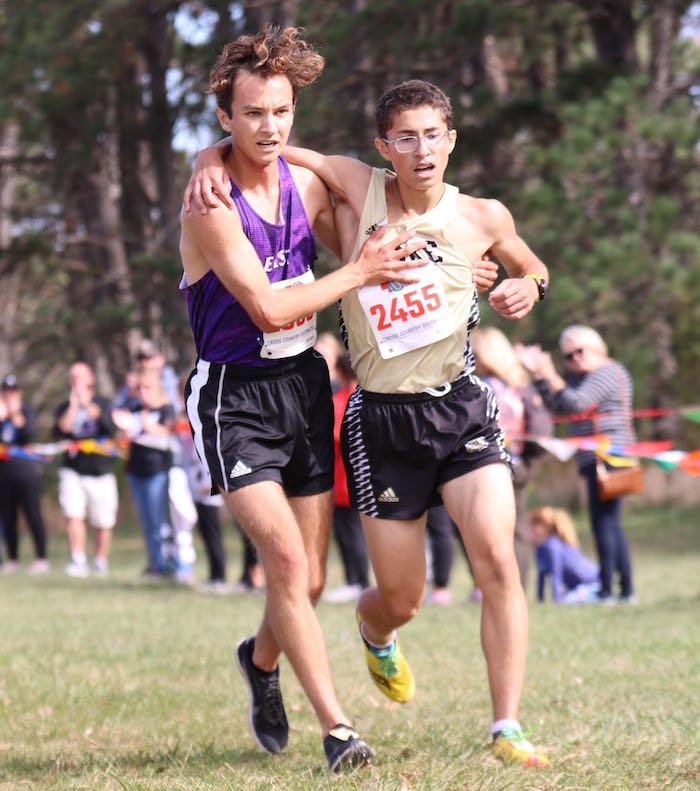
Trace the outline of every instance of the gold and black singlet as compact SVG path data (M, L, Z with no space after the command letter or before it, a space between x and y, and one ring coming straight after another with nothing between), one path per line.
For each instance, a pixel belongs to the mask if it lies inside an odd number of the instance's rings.
M387 226L387 241L406 230L426 241L427 247L413 255L429 262L425 266L410 270L420 281L412 284L390 283L353 290L344 296L341 302L341 323L359 385L366 391L408 394L437 388L472 371L473 362L468 343L468 331L479 322L471 263L450 237L449 228L457 213L458 188L446 184L444 193L438 204L424 214L387 225L386 180L389 174L386 170L374 168L372 174L351 259L356 258L367 237L379 226Z

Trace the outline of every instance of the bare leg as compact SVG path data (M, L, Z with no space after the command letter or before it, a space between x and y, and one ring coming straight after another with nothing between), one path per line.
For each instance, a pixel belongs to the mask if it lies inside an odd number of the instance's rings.
M94 528L94 550L95 558L107 563L111 544L112 534L112 529L98 528Z
M337 700L331 677L324 638L310 598L309 590L310 568L303 536L292 507L278 484L271 482L261 482L230 493L223 493L226 503L235 519L248 534L256 545L267 581L265 618L258 638L263 642L259 657L256 644L254 663L262 669L273 669L268 665L273 657L264 654L274 649L275 657L280 648L288 658L318 717L324 734L337 723L348 721Z
M424 543L426 517L413 521L381 520L361 514L370 557L378 586L367 589L360 598L358 608L363 624L364 636L375 645L384 645L391 640L395 629L412 619L417 612L423 599L426 572Z
M313 606L317 605L325 583L326 566L333 506L332 490L315 496L291 498L288 501L300 530L306 553L308 564L308 593ZM259 631L256 637L253 661L256 666L265 670L273 670L277 665L282 652L277 643L265 612Z
M472 563L475 579L483 595L481 626L481 642L487 665L488 678L492 701L494 721L504 719L517 719L525 672L528 634L528 613L524 594L520 581L513 540L515 514L512 485L508 468L502 464L493 464L478 469L473 472L449 482L442 487L441 494L448 511L458 526Z
M67 533L71 557L77 554L84 556L86 549L86 524L84 520L70 517L67 520Z

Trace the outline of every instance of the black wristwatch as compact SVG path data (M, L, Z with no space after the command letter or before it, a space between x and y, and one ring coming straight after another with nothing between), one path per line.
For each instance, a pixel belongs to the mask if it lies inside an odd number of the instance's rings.
M543 276L534 274L527 274L522 277L526 278L533 279L537 285L538 293L538 302L543 301L546 295L548 284L547 280Z

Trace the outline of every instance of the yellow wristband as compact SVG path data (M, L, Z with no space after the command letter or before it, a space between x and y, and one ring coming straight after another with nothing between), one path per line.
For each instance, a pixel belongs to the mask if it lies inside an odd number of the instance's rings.
M544 276L531 273L529 273L525 275L524 274L523 279L532 279L536 282L538 290L538 301L542 301L545 297L546 292L548 283Z

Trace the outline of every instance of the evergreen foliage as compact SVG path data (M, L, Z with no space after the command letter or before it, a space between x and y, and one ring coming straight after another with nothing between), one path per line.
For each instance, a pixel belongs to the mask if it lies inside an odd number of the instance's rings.
M636 376L638 404L668 406L695 402L700 351L700 204L699 131L700 11L689 1L598 0L546 3L535 0L308 0L243 4L212 0L102 0L64 4L38 0L10 4L0 1L0 135L2 178L0 193L0 306L6 319L0 345L0 367L21 370L29 388L49 404L63 386L58 370L80 356L114 375L105 387L118 385L140 336L162 338L178 369L187 370L193 355L183 302L177 291L179 198L191 165L189 157L173 148L173 138L196 130L202 143L219 135L206 91L207 73L224 41L267 22L303 25L328 62L324 77L300 97L294 139L327 152L346 152L379 164L373 145L373 105L385 87L416 76L434 81L452 95L459 139L448 177L465 192L502 199L513 212L521 232L551 269L550 297L526 321L505 327L516 338L553 348L561 328L573 320L594 324ZM484 321L496 321L486 308Z

